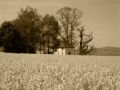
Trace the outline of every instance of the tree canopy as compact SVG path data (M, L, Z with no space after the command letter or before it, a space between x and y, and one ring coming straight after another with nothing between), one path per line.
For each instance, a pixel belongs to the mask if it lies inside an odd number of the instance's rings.
M38 14L36 9L30 8L32 7L28 7L24 9L22 7L20 11L18 14L17 20L16 18L13 22L17 29L21 34L24 39L26 40L27 52L30 53L34 53L37 47L36 47L39 42L39 37L41 33L41 25L42 19L41 15Z
M76 26L77 27L81 24L80 20L82 15L82 12L78 9L76 8L64 7L60 9L59 9L57 13L59 24L60 22L61 27L61 31L60 35L62 39L71 44L75 43L74 42L73 39L74 41L74 34L75 36L74 31L76 30Z
M54 48L57 44L58 46L59 42L58 37L60 32L59 31L59 26L58 22L52 14L51 16L47 14L47 16L46 14L43 18L42 26L43 24L43 37L45 44L44 42L45 45L43 46L46 46L48 51L47 53L49 53L49 49L52 48Z
M10 23L12 22L6 21L2 23L0 30L0 46L4 48L5 50L5 52L14 52L18 53L22 52L26 52L25 49L26 51L25 47L26 49L24 40L16 29L14 25L12 24Z

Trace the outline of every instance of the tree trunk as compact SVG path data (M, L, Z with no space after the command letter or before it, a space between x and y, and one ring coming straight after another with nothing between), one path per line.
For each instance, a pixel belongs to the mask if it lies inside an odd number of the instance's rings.
M82 53L82 43L83 39L82 35L82 31L80 31L80 54L79 52L80 56Z
M82 48L83 42L83 33L84 29L80 30L79 29L80 35L80 53L78 54L82 55L83 47Z
M48 55L50 53L49 50L49 46L50 36L48 36L47 48L48 49L47 51Z

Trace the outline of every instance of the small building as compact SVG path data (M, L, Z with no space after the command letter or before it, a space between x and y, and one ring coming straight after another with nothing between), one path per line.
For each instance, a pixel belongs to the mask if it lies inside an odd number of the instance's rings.
M74 55L75 53L75 47L74 49L73 45L69 44L64 41L61 41L59 47L58 45L56 54L63 55Z

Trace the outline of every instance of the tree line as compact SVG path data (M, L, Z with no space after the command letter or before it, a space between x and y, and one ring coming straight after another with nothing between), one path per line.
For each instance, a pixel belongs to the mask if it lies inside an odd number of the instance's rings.
M93 37L92 34L87 34L85 28L81 25L81 21L82 13L79 9L76 8L64 7L58 10L55 16L47 14L43 16L39 14L38 13L36 9L29 7L24 8L26 9L21 8L21 9L16 18L16 19L9 21L5 21L1 24L0 29L0 47L2 47L4 52L26 53L36 53L37 49L40 53L49 53L47 54L54 52L54 51L60 43L61 40L63 40L68 43L74 46L79 46L79 50L80 50L79 54L82 55L83 55L87 54L93 50L93 46L91 46L88 44L92 41Z

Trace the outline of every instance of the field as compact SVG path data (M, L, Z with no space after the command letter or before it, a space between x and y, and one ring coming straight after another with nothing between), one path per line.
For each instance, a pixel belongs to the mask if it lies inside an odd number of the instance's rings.
M30 54L10 54L0 53L0 90L120 90L120 57L116 56L106 57L108 56L100 56L102 57L96 56L70 56L54 55L50 55Z

